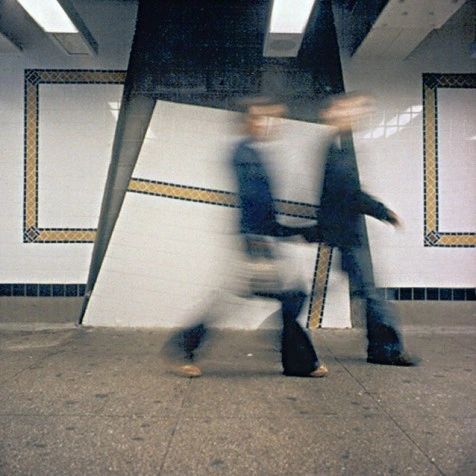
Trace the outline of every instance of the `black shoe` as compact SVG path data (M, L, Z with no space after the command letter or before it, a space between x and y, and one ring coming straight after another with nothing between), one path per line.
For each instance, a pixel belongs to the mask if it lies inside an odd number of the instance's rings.
M409 367L410 366L416 366L420 361L420 359L411 356L405 352L403 352L393 357L381 356L371 356L371 355L366 358L368 363L384 365L405 366Z

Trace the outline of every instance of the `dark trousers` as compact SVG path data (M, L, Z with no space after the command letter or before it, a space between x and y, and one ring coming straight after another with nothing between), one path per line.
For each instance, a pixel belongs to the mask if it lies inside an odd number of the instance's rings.
M359 294L366 302L366 321L368 345L367 352L369 356L380 358L389 358L394 357L402 352L403 348L403 343L396 319L389 304L383 299L378 294L373 283L373 277L371 273L371 269L365 265L365 260L362 255L362 249L358 247L347 248L341 249L342 257L342 269L349 274L349 278L356 287Z
M309 374L319 366L319 361L310 338L307 333L301 326L297 320L307 295L301 291L287 291L276 295L275 298L281 302L282 317L283 325L281 337L281 357L283 368L283 374L290 376L305 376Z
M318 358L308 334L297 321L298 317L306 298L306 294L298 289L274 294L268 294L264 297L276 299L281 303L282 320L281 351L283 370L284 375L306 376L319 366ZM196 353L203 344L208 334L208 328L210 320L204 315L193 325L172 335L164 347L164 351L169 358L186 362L193 362L196 358Z

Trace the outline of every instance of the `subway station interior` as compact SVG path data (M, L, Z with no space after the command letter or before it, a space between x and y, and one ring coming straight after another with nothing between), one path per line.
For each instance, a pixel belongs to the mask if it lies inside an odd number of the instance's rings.
M0 460L0 475L448 475L476 475L476 304L476 119L476 0L0 0Z

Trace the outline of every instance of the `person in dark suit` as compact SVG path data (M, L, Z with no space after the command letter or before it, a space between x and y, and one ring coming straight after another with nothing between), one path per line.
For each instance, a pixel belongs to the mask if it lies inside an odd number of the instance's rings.
M324 123L334 128L335 132L327 150L323 186L321 194L317 225L303 234L308 241L316 241L325 243L340 250L343 271L348 273L350 281L360 296L366 301L367 351L367 361L371 363L406 366L416 365L416 360L405 352L401 335L390 307L378 294L374 286L373 275L368 255L362 245L363 215L371 216L396 227L400 226L400 220L394 212L360 188L358 173L353 160L349 137L352 125L369 114L373 108L372 100L364 95L355 94L338 96L328 99L320 111L320 117Z
M252 264L252 276L248 276L251 294L278 300L281 304L282 325L281 342L281 350L283 374L287 376L324 377L328 372L327 367L320 363L309 336L297 320L307 296L303 289L280 287L278 271L273 272L275 249L273 245L275 239L301 234L303 229L285 226L278 222L273 197L271 180L265 164L263 153L259 150L259 144L271 138L275 129L273 122L279 119L284 112L284 106L263 98L255 98L243 103L244 110L243 121L246 137L237 144L232 153L231 164L238 186L238 199L240 210L239 231L243 241L247 262ZM194 362L195 352L201 345L207 333L208 322L206 317L199 320L193 325L173 337L185 353L184 358L188 361L179 367L180 374L191 377L201 376L201 370ZM267 268L260 271L260 265Z

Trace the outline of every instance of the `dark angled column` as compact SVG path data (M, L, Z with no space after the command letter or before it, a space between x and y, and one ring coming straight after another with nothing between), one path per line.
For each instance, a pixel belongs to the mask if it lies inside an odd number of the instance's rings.
M139 35L141 23L140 18L141 6L139 6L138 19L128 67L120 111L116 127L110 163L102 201L99 220L86 287L85 296L79 320L81 325L92 292L94 288L106 251L122 206L135 165L137 161L152 115L156 100L148 91L144 91L137 88L137 80L141 73L137 67L137 58L141 51L144 39Z
M341 61L341 49L338 42L335 13L333 6L342 2L329 0L320 0L318 18L311 24L304 39L301 61L314 64L313 69L315 93L321 97L345 92L345 87ZM372 279L373 285L373 272L371 254L369 246L367 230L364 216L359 216L358 230L362 240L362 247L365 263L370 271L369 275ZM353 172L358 176L358 167L353 142L353 134L349 133L341 137L351 155ZM354 305L357 301L353 301L351 311L351 320L353 327L361 327L365 325L359 307ZM351 303L355 288L354 283L350 281ZM352 3L372 3L356 1ZM385 3L379 0L378 5Z

